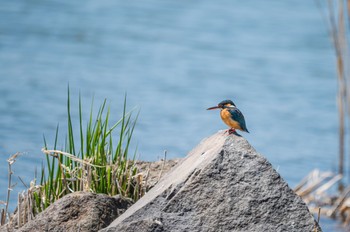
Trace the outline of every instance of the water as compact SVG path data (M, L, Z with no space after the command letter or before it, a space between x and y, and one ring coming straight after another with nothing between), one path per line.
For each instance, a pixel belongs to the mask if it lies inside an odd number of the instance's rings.
M225 127L217 113L204 110L224 99L232 99L245 115L250 134L244 134L251 144L270 161L292 188L312 169L335 170L337 162L337 132L335 58L320 12L313 1L209 1L171 1L159 0L137 1L86 1L82 4L76 1L2 1L0 8L0 119L0 199L5 199L7 182L7 157L16 152L25 152L14 166L16 186L14 193L24 187L16 178L20 175L27 184L32 179L35 167L39 167L44 158L41 152L44 133L51 146L57 123L65 124L67 86L69 82L75 110L79 91L87 109L94 95L96 104L107 98L112 110L113 122L119 119L124 96L126 92L129 109L138 106L141 111L134 138L134 145L138 144L138 154L141 159L156 160L167 150L169 158L182 157L202 139ZM323 223L327 231L341 231L334 221L324 219Z

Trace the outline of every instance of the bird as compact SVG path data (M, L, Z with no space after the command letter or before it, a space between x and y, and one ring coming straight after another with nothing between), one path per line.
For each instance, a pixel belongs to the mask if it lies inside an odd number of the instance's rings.
M245 119L242 113L241 112L231 100L223 100L216 106L208 108L207 110L221 109L220 116L224 123L230 127L228 131L229 135L235 133L236 135L236 129L249 133L249 132L246 125Z

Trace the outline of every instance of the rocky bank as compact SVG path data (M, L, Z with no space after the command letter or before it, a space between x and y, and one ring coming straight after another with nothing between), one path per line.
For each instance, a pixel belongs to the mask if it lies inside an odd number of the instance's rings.
M147 194L133 205L131 201L118 197L110 197L102 194L82 193L74 193L66 196L53 204L33 220L22 227L19 231L91 231L112 232L120 231L131 232L161 232L166 231L177 232L184 231L195 232L241 231L239 232L255 231L294 232L321 231L302 199L297 196L266 159L260 154L242 137L238 135L229 135L223 131L219 132L204 140L183 159L170 162L170 166L176 165L167 173L168 164L164 170L163 162L156 164L140 163L141 167L152 167L156 170L162 170L163 176L159 181L160 172L150 176L150 180L154 185ZM0 231L7 231L5 227L1 227Z

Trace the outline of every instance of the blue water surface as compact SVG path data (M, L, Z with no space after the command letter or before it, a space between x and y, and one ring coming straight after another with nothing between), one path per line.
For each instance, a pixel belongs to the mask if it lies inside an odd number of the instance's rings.
M183 157L204 138L226 127L219 118L219 113L204 110L225 99L232 99L244 114L250 134L243 134L255 148L269 160L292 188L308 173L315 168L323 170L335 170L337 166L337 140L336 79L334 52L321 14L314 1L236 1L228 0L220 1L200 0L185 1L163 0L133 1L103 0L97 1L39 0L11 0L0 3L0 170L0 200L5 200L7 188L7 157L16 152L24 153L14 165L14 181L18 183L11 198L15 200L18 191L25 189L16 176L21 176L27 185L34 177L35 166L39 169L45 157L41 152L44 133L51 148L57 123L62 127L62 138L59 143L63 146L66 115L67 86L70 85L74 123L78 118L77 109L79 92L85 107L84 112L88 114L93 96L97 107L106 97L111 110L111 122L116 122L121 116L124 97L127 93L128 110L134 107L141 110L133 141L140 159L155 160L163 156L164 149L168 151L168 158ZM334 221L324 220L325 231L341 231Z

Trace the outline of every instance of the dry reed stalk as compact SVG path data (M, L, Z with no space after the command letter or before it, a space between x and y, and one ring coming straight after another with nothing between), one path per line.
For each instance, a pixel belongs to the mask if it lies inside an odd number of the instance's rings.
M112 171L111 177L113 181L117 182L116 176L117 166L118 165L115 165L111 167ZM114 193L116 189L116 186L118 185L114 184L112 186L111 192L112 190L112 193ZM119 191L121 189L118 189L118 193Z
M317 225L315 222L314 228L314 232L318 232L318 227L320 220L321 209L319 206L318 211Z
M317 189L316 194L316 195L320 195L326 191L339 181L342 179L342 175L338 174L339 175L336 175L327 182L321 186L321 187Z
M127 176L128 180L127 183L127 187L125 192L127 193L131 190L130 189L132 182L132 170L131 168L128 170L129 172ZM129 164L129 160L126 161L126 165L128 168Z
M347 106L347 86L346 84L348 79L345 72L344 67L344 63L346 47L345 36L346 38L345 31L345 27L342 1L339 1L338 16L338 27L337 32L338 34L336 39L338 48L337 61L337 67L339 82L339 96L338 98L340 123L339 134L340 139L339 144L340 148L339 155L339 174L343 175L344 173L345 146L345 114Z
M17 214L17 218L18 222L17 220L18 227L21 227L22 225L22 205L21 196L19 192L18 196L18 200L17 205L18 208L17 211L18 209Z
M344 190L342 194L337 200L334 204L334 207L329 211L327 215L331 217L335 217L336 214L338 210L342 205L347 198L350 193L350 186L348 187Z
M26 192L28 199L28 214L27 218L28 216L28 221L31 221L34 217L33 212L33 208L34 206L32 200L31 190L27 190L27 194Z
M28 207L27 203L26 196L25 194L22 194L23 206L23 225L27 223L27 214L28 208L26 207Z
M319 187L320 187L323 182L327 177L323 177L321 178L316 181L309 187L303 191L302 191L297 194L301 197L304 197L308 195L318 188Z
M309 174L302 179L298 185L294 188L294 192L298 194L299 191L300 193L300 191L308 182L310 178L311 174L310 172Z
M344 0L337 1L338 5L337 11L334 6L334 0L327 0L328 16L327 18L326 14L322 14L322 15L327 25L328 31L333 43L334 48L336 57L337 77L337 83L338 87L337 94L338 118L339 122L338 134L339 144L338 143L339 149L338 173L343 176L345 171L344 169L345 151L346 144L345 143L346 135L345 131L346 125L350 120L350 106L349 108L350 97L348 93L350 86L349 60L348 58L347 33L345 19L346 16L349 21L349 13L350 11L349 0L347 2L347 12L344 7ZM343 187L343 183L339 181L339 190L342 191ZM322 8L319 0L317 5ZM347 13L345 16L345 12ZM350 137L349 142L350 144Z
M78 158L76 156L69 153L57 150L52 150L42 149L42 152L45 154L52 156L56 158L58 158L58 155L56 154L60 154L65 156L72 160L80 163L86 165L91 166L98 167L102 168L106 166L94 165L96 164L91 164L91 162Z
M88 192L90 192L92 179L92 175L91 166L87 165L83 165L83 169L85 170L84 173L84 175L81 181L83 184L83 191Z
M320 172L320 171L316 169L311 172L302 180L300 184L297 185L298 189L294 191L299 195L299 196L304 197L308 195L314 191L318 189L324 185L324 181L328 180L334 177L334 174L330 172Z
M1 225L4 225L6 220L4 219L6 219L5 210L6 209L2 209L1 212Z
M165 150L164 153L164 157L161 170L159 174L159 175L158 179L156 183L158 183L161 178L165 165L167 156L167 150Z
M147 188L148 184L148 180L150 175L149 172L150 174L151 163L149 163L148 168L146 174L146 176L144 188L144 195L148 190Z
M29 221L30 216L29 218L29 216L31 209L29 206L30 206L29 202L29 198L27 192L25 192L23 193L24 197L25 211L24 219L24 223L30 222Z
M2 225L6 223L6 219L8 216L8 208L10 199L10 195L12 190L13 185L12 184L12 173L13 175L12 168L12 164L16 162L16 158L21 154L18 152L13 155L7 160L8 164L8 185L7 194L6 205L4 213L4 216L2 216L1 221L1 223Z

